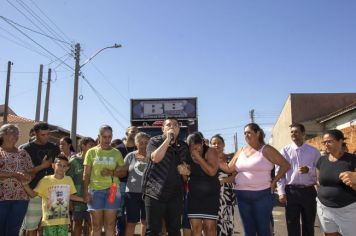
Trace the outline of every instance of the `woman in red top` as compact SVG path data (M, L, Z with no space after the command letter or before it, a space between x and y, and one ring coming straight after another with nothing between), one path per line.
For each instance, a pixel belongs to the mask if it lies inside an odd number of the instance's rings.
M28 182L32 179L28 173L33 167L31 159L28 153L24 150L20 150L14 145L18 142L19 130L15 125L10 124L6 124L0 127L0 141L1 145L0 148L0 229L4 235L19 235L19 231L26 212L29 199L21 183L22 182Z

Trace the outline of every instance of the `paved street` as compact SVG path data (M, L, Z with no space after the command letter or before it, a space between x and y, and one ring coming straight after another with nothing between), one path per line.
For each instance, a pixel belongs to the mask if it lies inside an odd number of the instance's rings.
M287 236L287 231L285 219L285 209L279 203L276 196L275 206L273 210L274 224L275 228L274 229L275 236ZM236 236L240 236L244 235L243 230L239 216L238 209L236 206L235 211L235 226L234 235ZM315 232L315 236L323 236L323 235L319 227L318 218L315 223L315 228L314 226ZM140 227L138 226L137 226L135 231L135 235L139 235L140 231Z
M274 230L275 234L273 235L278 236L287 236L287 230L285 220L284 211L285 213L284 207L280 206L276 200L276 205L274 208L273 212L275 228ZM235 226L234 235L238 236L243 235L243 229L241 223L239 219L237 207L235 209ZM319 227L318 220L316 220L315 225L315 236L323 236L323 235ZM138 226L137 226L135 231L135 235L139 235L139 231L140 227Z

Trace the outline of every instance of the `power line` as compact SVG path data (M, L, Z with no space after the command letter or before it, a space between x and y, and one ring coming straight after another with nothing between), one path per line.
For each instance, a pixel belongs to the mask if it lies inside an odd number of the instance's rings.
M25 94L31 92L35 90L35 87L33 87L29 89L18 93L11 96L11 98L14 98Z
M205 130L201 130L202 133L214 133L212 132L218 133L219 131L233 129L240 129L246 125L247 124L242 124L244 125L239 125L227 127L212 129ZM275 124L273 123L258 123L258 125L262 127L263 126L269 126Z
M48 64L45 65L47 66L52 65L50 64L54 63L58 61L58 59L53 59L55 60L51 60ZM66 53L68 54L66 54L62 56L58 58L61 59L62 59L67 56L71 54Z
M72 44L62 40L55 38L51 36L35 30L28 27L20 24L3 16L0 16L3 18L20 27L30 31L34 33L36 33L51 39L67 44L71 46Z
M203 134L205 138L209 138L210 139L213 135L218 134L222 136L224 138L232 137L234 136L236 132L232 132L234 133L215 133L210 135L206 135L206 133L203 133Z
M40 27L33 21L22 11L18 8L12 3L8 0L6 1L19 12L29 21L38 29L43 32L41 28L42 27ZM63 48L62 44L61 46L57 41L54 41L55 43L65 51L68 49ZM29 11L25 9L27 12ZM31 12L30 14L32 15Z
M277 116L255 116L255 118L260 119L275 119L279 117Z
M56 23L52 21L45 13L45 12L40 9L36 3L32 0L29 1L46 17L44 18L48 18L46 19L53 24L55 28L57 28L58 31L66 38L67 38L68 41L72 41L71 40L57 25L58 24L54 24ZM59 37L63 39L63 37L59 36Z
M266 113L279 114L280 112L281 111L273 110L259 110L255 113L261 113L265 114Z
M81 76L83 79L89 86L93 91L94 93L102 104L107 111L114 120L124 129L126 128L115 116L107 105L106 103L110 104L106 101L100 93L96 90L94 86L92 86L90 82L82 75Z
M93 88L111 108L118 113L121 117L123 119L127 122L128 122L128 119L119 111L108 101L104 98L104 96L100 94L90 82L82 75L82 78L87 82L89 86Z
M116 91L119 96L125 100L125 102L129 103L129 99L122 94L116 87L105 75L92 61L91 63L90 63L93 67L102 77L110 86L112 88ZM88 56L83 53L87 58Z
M48 31L48 33L55 37L55 36L60 37L60 35L54 30L39 16L25 3L21 0L15 0L19 3L20 1L20 3L25 10L35 19ZM70 50L68 51L72 51L72 48L70 43L66 42L66 48ZM64 50L67 50L64 48L59 44L55 41L54 42ZM69 43L70 47L68 45ZM66 40L61 40L64 41Z
M22 0L15 0L18 2L20 1L27 9L33 13L32 16L35 15L37 20L47 29L49 33L52 33L52 35L60 38L64 41L66 40L60 35L44 20L29 6ZM36 4L37 8L38 10L39 8Z
M70 58L71 58L72 55L71 54L67 54L59 58L60 60L57 59L53 60L46 65L47 66L51 65L53 63L57 63L59 60L59 63L55 66L52 67L52 71L55 73L57 72L54 70L61 66ZM66 72L72 72L72 70L66 69ZM62 58L67 57L64 59ZM59 72L61 72L60 70ZM57 74L56 75L57 77Z
M0 34L0 38L1 37L19 46L34 52L40 55L49 59L52 59L49 56L38 51L29 47L24 44L22 44L11 39L5 36Z
M18 44L19 45L25 48L34 52L38 53L38 54L50 59L52 59L49 56L42 53L37 50L37 48L35 48L30 44L25 41L8 30L4 28L0 27L0 29L1 29L6 32L6 33L10 35L15 39L16 39L22 43L24 45ZM7 38L5 35L4 38Z
M44 50L48 53L55 58L58 58L56 59L60 60L57 56L48 50L44 47L29 36L17 27L10 22L9 22L5 19L3 18L5 21L6 22L17 30L22 34L33 42ZM74 70L73 68L64 62L62 63L71 69Z
M37 74L40 72L36 71L38 72L34 71L11 71L11 74ZM67 71L56 71L60 73L65 72L69 72ZM0 71L0 73L7 73L7 71Z
M200 131L202 132L206 132L217 131L222 130L235 129L243 127L245 125L236 125L238 126L233 126L220 128L205 130Z
M65 59L60 62L62 63L60 63L53 68L53 69L57 69L59 67L64 63L70 58L71 58L71 55L67 55L67 59L66 57ZM68 69L67 71L69 71Z

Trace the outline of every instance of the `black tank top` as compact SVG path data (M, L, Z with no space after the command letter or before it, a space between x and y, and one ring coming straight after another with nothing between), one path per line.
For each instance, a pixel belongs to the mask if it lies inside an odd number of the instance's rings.
M220 184L218 178L218 174L217 172L214 176L210 176L206 174L200 166L200 165L196 163L190 158L190 163L191 172L189 182L189 191L194 192L195 192L200 195L209 194L214 194L219 193L220 189ZM204 145L203 148L203 156L204 160L207 160L205 156L209 148L209 147Z

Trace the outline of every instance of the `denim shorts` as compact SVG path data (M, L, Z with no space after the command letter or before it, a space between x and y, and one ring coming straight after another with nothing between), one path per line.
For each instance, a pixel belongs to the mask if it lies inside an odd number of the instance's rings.
M88 211L105 210L117 210L120 208L121 196L119 187L117 190L115 200L112 204L107 201L108 195L109 190L110 188L107 189L99 190L94 190L90 189L89 192L91 195L91 200L88 204L87 202L88 210Z

